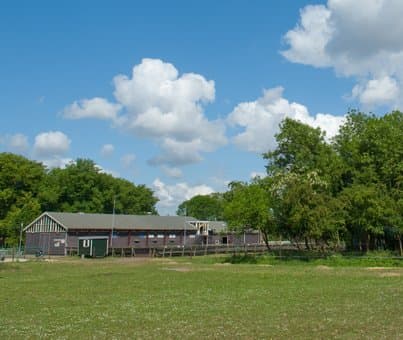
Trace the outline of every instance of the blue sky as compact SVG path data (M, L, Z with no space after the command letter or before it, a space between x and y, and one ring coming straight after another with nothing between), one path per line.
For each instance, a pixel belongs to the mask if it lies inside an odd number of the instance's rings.
M288 0L284 1L147 1L67 1L63 3L51 1L3 1L0 5L0 150L19 153L51 166L61 166L79 157L92 159L105 171L151 187L160 199L158 207L161 214L173 214L178 203L195 195L224 190L230 180L249 180L253 174L265 172L261 153L275 147L274 135L282 118L291 117L325 130L329 137L335 134L349 108L356 108L381 114L400 107L403 72L403 25L398 17L403 11L402 2L395 0L354 0L304 1Z

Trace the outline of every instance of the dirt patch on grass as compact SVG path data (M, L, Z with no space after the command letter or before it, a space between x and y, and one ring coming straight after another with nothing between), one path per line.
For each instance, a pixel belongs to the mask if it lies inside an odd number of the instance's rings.
M402 268L384 267L368 267L366 269L375 273L380 277L400 277L403 275L403 271Z
M149 257L122 257L120 258L114 258L113 260L117 262L118 263L139 263L137 264L147 263L151 262L153 259Z
M172 260L158 259L154 261L160 263L167 265L178 265L179 263L175 261Z
M55 257L50 259L43 259L47 262L53 262L69 264L81 266L106 265L122 264L131 265L141 265L146 263L150 263L153 259L149 257L121 257L89 258L85 258L83 259L79 257Z
M384 273L380 273L380 275L378 276L383 277L398 277L402 276L402 274L398 272L386 272Z
M323 271L327 271L332 269L331 267L324 265L320 265L316 266L316 269Z
M226 266L233 265L231 263L227 262L223 263L214 263L214 266Z
M165 267L163 268L162 269L162 270L166 270L182 272L188 272L192 271L192 269L188 267Z
M6 263L14 262L13 263L23 262L27 262L28 260L29 259L22 258L14 259L10 258L6 258L1 262Z
M388 267L367 267L366 269L375 271L382 270L387 270L391 268Z

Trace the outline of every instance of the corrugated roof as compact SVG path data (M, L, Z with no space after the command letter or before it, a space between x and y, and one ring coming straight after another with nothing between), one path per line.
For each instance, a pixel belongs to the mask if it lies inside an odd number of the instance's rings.
M112 214L73 213L47 212L47 214L68 229L101 229L110 230L113 223L115 230L182 230L185 228L189 230L194 230L196 228L185 222L197 220L195 218L187 216L166 216L144 215L122 215L118 214L114 215L114 223Z

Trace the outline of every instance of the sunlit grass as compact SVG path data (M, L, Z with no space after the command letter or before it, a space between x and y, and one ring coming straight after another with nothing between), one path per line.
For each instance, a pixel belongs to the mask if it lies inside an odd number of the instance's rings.
M323 265L285 264L212 264L200 263L201 258L185 259L140 261L131 259L81 260L58 262L36 262L0 265L0 339L33 338L92 338L96 339L113 338L249 338L399 338L403 333L403 268L328 267Z

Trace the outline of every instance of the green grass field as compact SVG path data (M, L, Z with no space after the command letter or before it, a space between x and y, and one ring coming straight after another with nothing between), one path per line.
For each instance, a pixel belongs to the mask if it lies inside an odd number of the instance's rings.
M240 338L248 339L287 338L352 338L396 339L403 337L403 267L378 268L354 267L332 267L300 263L252 264L231 264L209 263L201 258L164 260L116 259L95 260L66 259L50 262L34 262L7 264L0 264L0 339L58 338L99 339L155 338L160 339Z

